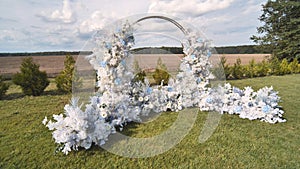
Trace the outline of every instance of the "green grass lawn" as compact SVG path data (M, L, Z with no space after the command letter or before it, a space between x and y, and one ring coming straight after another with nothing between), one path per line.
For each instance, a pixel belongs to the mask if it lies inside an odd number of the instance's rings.
M277 76L242 80L230 81L232 85L239 87L251 86L255 89L265 86L269 86L273 85L274 89L278 91L283 101L280 105L282 105L285 111L284 117L287 119L287 123L269 124L264 122L241 119L237 116L233 115L223 115L217 128L211 137L204 143L199 143L198 138L204 124L207 114L204 112L199 112L195 123L189 134L178 144L175 147L164 153L153 157L145 158L128 158L115 155L108 152L100 147L94 146L89 150L85 150L81 149L76 152L72 152L67 156L61 153L55 153L56 145L53 140L51 133L41 122L45 116L51 117L54 114L58 114L63 113L63 107L70 100L71 95L58 95L52 82L44 96L34 97L23 96L20 92L20 88L13 85L10 88L5 99L0 101L0 168L94 168L300 168L300 100L299 96L300 82L300 74L297 75ZM163 113L154 121L144 124L131 124L126 127L123 132L129 134L133 137L143 137L152 136L164 130L171 125L173 121L177 118L178 113L173 112L171 113Z

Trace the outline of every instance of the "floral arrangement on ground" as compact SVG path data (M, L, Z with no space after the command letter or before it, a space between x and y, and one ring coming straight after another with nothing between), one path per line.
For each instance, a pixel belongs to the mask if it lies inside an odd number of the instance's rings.
M255 92L250 86L243 89L234 87L227 83L215 87L211 87L210 83L215 77L211 70L212 64L209 59L211 56L211 47L209 41L203 39L195 32L188 32L182 43L185 56L180 65L180 70L175 79L170 79L167 86L161 85L151 86L147 80L141 81L134 81L134 74L131 70L128 63L132 61L132 56L129 50L134 46L133 25L126 21L121 29L113 33L110 39L97 39L98 48L93 51L93 54L87 57L97 73L97 86L98 90L95 95L91 96L90 102L83 107L79 103L79 98L72 98L71 103L64 106L65 114L53 115L54 121L48 120L46 116L42 123L53 131L52 135L56 143L61 144L60 150L67 155L72 150L78 150L78 147L83 147L88 150L93 143L100 146L107 142L110 135L116 132L116 125L122 129L127 122L134 121L141 121L141 116L147 116L151 113L158 113L166 111L179 111L185 108L194 107L198 107L202 111L216 111L220 113L236 114L241 118L252 120L259 120L270 123L285 122L286 120L282 118L283 112L278 104L280 101L278 94L272 87L265 87Z

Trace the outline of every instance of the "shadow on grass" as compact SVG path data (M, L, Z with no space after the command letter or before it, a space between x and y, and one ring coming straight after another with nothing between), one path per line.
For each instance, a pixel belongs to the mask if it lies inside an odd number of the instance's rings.
M135 129L139 127L137 126L141 123L133 122L127 122L127 124L122 125L124 126L123 129L120 129L120 126L116 126L116 131L121 133L122 134L127 136L131 136L135 134L136 133Z
M2 100L12 100L24 98L26 95L22 93L9 93L11 94L7 94L0 99ZM39 96L51 96L64 95L68 93L61 92L57 90L48 90L50 91L45 91ZM37 95L36 97L38 97Z
M22 93L12 93L10 94L5 95L0 99L3 100L12 100L22 98L26 96Z

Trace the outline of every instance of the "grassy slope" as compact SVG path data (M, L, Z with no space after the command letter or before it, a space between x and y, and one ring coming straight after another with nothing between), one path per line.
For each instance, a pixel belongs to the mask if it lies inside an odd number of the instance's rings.
M193 168L300 168L300 100L299 96L300 80L300 74L278 77L269 77L234 81L230 81L234 86L242 87L250 85L257 89L266 85L268 86L273 85L283 100L281 104L286 112L284 116L289 121L274 125L258 121L243 120L236 116L230 115L223 115L218 127L209 140L202 144L198 143L198 138L207 114L202 112L198 113L197 121L189 134L176 146L163 154L148 158L138 159L134 159L122 157L112 154L96 146L87 151L81 150L77 152L73 152L66 156L61 153L55 153L56 146L51 136L51 132L46 129L41 122L45 115L49 117L53 114L63 113L63 108L70 98L70 95L57 95L52 91L53 87L48 88L46 95L35 97L25 97L16 93L21 91L12 85L7 100L0 101L0 168L118 168L187 168L187 166ZM177 113L164 113L156 120L146 124L132 124L127 127L124 132L137 137L146 137L159 133L172 124L177 117ZM10 99L17 97L17 99Z

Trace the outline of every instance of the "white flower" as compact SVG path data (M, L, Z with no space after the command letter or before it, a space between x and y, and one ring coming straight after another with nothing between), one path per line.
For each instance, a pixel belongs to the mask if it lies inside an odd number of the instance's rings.
M168 102L166 106L167 109L171 109L172 104L170 103L172 102Z
M144 99L146 102L150 99L149 98L148 96L145 96Z
M46 124L48 120L46 116L45 117L42 122L43 125L47 125Z
M103 110L100 114L102 118L106 118L107 117L107 113L104 111Z
M138 100L139 102L143 102L144 100L144 98L143 97L139 97Z
M152 105L151 103L147 106L151 109L153 109L154 105L153 107L153 103Z
M178 110L182 110L182 106L178 106L178 108L177 106Z
M96 44L103 47L94 49L94 54L89 56L90 61L97 73L97 86L99 89L96 95L90 99L90 103L88 103L84 112L78 104L78 99L72 99L71 103L65 106L65 114L53 115L55 121L53 122L45 117L42 122L50 130L54 130L52 134L56 143L62 144L62 152L66 154L72 150L77 150L79 147L90 148L92 144L100 145L104 144L108 139L109 135L116 132L114 126L118 125L122 129L124 124L133 120L139 121L141 115L147 115L152 111L157 113L168 110L177 111L187 107L199 106L200 110L205 111L216 111L220 113L237 114L241 118L245 118L250 120L259 119L268 123L285 122L282 118L283 111L278 108L278 103L280 99L272 87L264 87L256 92L250 87L246 87L242 90L231 86L228 82L223 86L209 88L209 83L214 77L211 71L213 67L208 57L210 54L210 42L200 39L197 33L193 32L189 33L183 43L185 56L182 60L177 78L170 80L167 87L163 86L154 86L150 87L149 83L146 79L144 84L135 84L131 83L134 77L131 66L134 58L127 54L134 42L134 38L130 39L133 35L133 30L130 24L125 24L123 28L113 34L110 39L100 40L96 40ZM113 119L106 119L108 115L112 115Z

